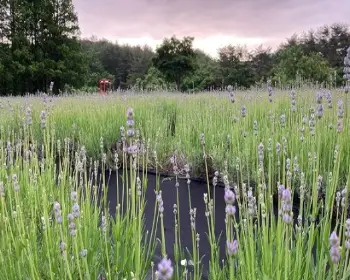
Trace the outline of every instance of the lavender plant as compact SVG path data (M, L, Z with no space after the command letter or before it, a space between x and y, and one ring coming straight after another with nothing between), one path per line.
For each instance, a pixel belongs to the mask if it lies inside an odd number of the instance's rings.
M0 223L0 276L6 279L145 279L150 272L152 279L202 279L202 257L199 252L201 242L207 238L209 245L209 279L346 279L350 276L349 255L348 189L349 185L349 123L344 98L340 97L337 107L324 110L321 95L331 104L331 96L321 94L316 97L312 94L298 91L298 111L286 110L295 99L284 92L276 92L273 103L252 94L244 100L237 91L233 105L221 96L199 95L182 100L175 96L142 97L121 99L113 96L100 99L94 96L87 102L78 97L57 100L54 109L49 111L44 103L23 106L11 105L13 114L8 114L9 108L2 108L0 128ZM163 193L158 181L155 186L147 186L146 169L150 166L159 172L164 169L169 158L175 179L174 195L180 191L180 173L184 175L191 197L191 177L201 165L207 183L201 200L206 212L201 213L188 201L190 211L183 220L182 201L177 197L170 213L166 212L167 198ZM113 153L113 165L123 179L113 187L119 190L114 218L109 213L107 192L110 173L106 146L117 138L121 139L121 149ZM156 196L153 226L150 232L144 230L145 189L149 187L153 188ZM176 135L168 135L166 119L162 115L169 104L175 106L179 116L176 120ZM167 251L164 219L174 219L174 258ZM191 227L192 248L188 250L182 247L181 227L186 223ZM217 222L219 218L225 220L225 227L221 229L226 253L225 259L221 261ZM156 261L152 258L159 241L162 259ZM198 231L201 216L207 224L207 233ZM216 196L221 180L224 184L225 197ZM185 157L183 171L179 165L179 153ZM218 202L225 205L224 213L218 213ZM328 129L330 123L337 123L338 131ZM233 123L234 115L240 111L242 116Z

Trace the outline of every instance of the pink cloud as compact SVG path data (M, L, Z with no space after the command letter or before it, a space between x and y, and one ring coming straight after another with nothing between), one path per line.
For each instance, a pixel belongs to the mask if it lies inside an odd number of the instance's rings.
M265 42L272 42L281 41L295 33L299 33L326 24L331 24L335 22L349 22L350 4L348 0L331 1L327 0L314 1L308 0L286 0L282 1L272 0L186 0L72 0L78 14L82 36L87 37L94 35L111 39L126 38L134 38L133 40L144 37L158 41L165 37L176 35L180 37L185 36L193 36L200 40L211 37L219 38L218 35L235 38L263 38Z

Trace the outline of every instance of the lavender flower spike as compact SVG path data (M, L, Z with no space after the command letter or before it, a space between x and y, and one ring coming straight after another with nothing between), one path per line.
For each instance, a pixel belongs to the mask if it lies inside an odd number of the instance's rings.
M237 240L235 240L232 242L228 240L227 241L227 251L229 256L232 256L237 254L238 250L238 244Z
M338 263L340 259L340 252L339 243L339 239L335 231L334 230L330 236L330 239L329 239L331 247L330 249L330 253L331 259L334 264Z
M287 224L291 224L293 220L292 219L292 198L290 190L287 188L282 190L282 188L280 189L281 193L281 206L280 213L282 216L283 222Z
M167 259L167 257L164 257L158 265L157 275L159 280L168 280L172 278L173 272L173 268L171 264L171 260Z
M235 200L235 195L233 191L229 189L227 189L226 188L224 197L226 204L230 204L230 205L234 204Z

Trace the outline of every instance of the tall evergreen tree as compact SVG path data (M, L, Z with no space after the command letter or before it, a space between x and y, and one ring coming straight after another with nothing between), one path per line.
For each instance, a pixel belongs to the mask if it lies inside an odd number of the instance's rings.
M43 91L47 91L50 82L53 81L55 85L54 89L56 93L63 88L65 84L77 87L82 86L84 81L85 65L84 56L78 38L79 33L78 18L71 0L0 0L0 52L1 56L0 65L0 76L2 81L0 84L0 93L5 94L9 93L16 94L22 94L28 92Z

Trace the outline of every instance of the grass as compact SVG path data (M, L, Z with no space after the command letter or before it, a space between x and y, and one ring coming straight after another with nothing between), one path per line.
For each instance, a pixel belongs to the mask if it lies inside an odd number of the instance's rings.
M68 97L52 98L51 102L38 97L2 99L0 134L1 142L0 149L0 210L0 279L145 279L147 273L162 268L152 265L152 258L158 242L156 238L157 226L161 231L160 242L164 259L159 265L176 279L201 279L201 258L197 246L201 238L208 238L211 245L209 279L348 279L350 274L347 249L345 243L350 235L347 225L350 161L348 98L343 92L334 90L331 100L333 106L329 109L326 95L322 101L323 107L322 116L318 118L319 106L314 92L296 92L296 111L292 110L290 92L275 92L272 104L264 92L240 92L235 94L235 103L231 102L228 95L216 94L181 95L161 93L152 95ZM170 265L167 260L163 222L163 199L159 185L147 186L146 169L151 167L160 172L172 170L177 178L183 175L202 176L208 181L205 198L208 233L196 232L196 209L191 209L189 219L180 221L181 201L177 202L174 218L176 223L174 251L175 256ZM109 216L106 195L108 179L96 169L119 168L122 162L123 183L114 187L123 189L124 198L119 196L115 219ZM224 262L219 258L218 238L215 234L215 202L221 200L226 203L226 227L223 231L227 246L227 258ZM154 206L154 226L151 232L145 232L144 225L145 190L149 187L155 188L158 203ZM189 221L192 227L192 252L186 252L181 245L180 224ZM134 149L111 153L108 148L120 138L127 149L143 147L139 153L133 153ZM222 181L226 189L225 198L215 198L216 181ZM337 104L339 99L343 100L344 117L339 119ZM294 197L298 197L298 213L290 208ZM282 215L274 215L274 194L278 199L277 206ZM143 170L143 178L137 177L137 169ZM342 120L342 127L337 131L337 123ZM126 114L128 108L133 108L133 113L128 110L129 124ZM191 265L191 272L185 264L184 259ZM246 108L245 117L242 113L242 105ZM98 194L102 194L102 200L98 202Z

